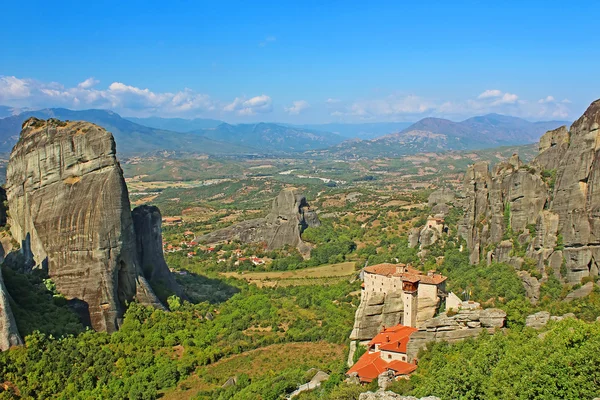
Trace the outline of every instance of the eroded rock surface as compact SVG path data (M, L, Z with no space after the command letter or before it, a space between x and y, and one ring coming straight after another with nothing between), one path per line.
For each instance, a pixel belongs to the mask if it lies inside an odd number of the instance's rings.
M500 328L504 327L507 313L499 309L492 308L482 310L461 309L458 313L452 316L448 316L444 314L429 320L416 332L412 334L407 346L407 353L409 360L413 360L417 355L420 349L425 348L428 343L435 341L446 341L452 343L460 341L468 338L477 337L484 329L491 333Z
M304 195L300 194L298 190L290 187L281 191L273 201L271 211L266 217L245 221L196 238L200 243L216 243L236 239L245 243L266 242L268 251L290 245L296 247L305 256L310 253L310 247L301 240L301 233L308 227L316 227L320 225L317 214L311 209Z
M77 309L84 320L97 330L110 332L117 329L126 303L135 299L143 303L162 307L143 275L137 256L136 243L127 190L121 168L116 158L115 141L110 133L94 124L83 122L64 122L53 119L47 121L31 118L25 122L18 142L11 153L7 171L7 194L10 212L11 235L31 254L37 268L45 268L58 289Z
M579 283L581 279L590 276L598 276L600 264L600 164L598 153L600 146L600 101L595 101L569 129L563 127L547 132L540 140L538 157L527 167L515 158L500 164L490 173L488 165L480 163L470 166L465 177L465 217L459 231L467 242L471 262L476 263L482 260L507 262L519 268L529 259L534 261L543 280L547 279L548 267L557 278L570 283ZM534 277L523 275L525 287L533 293L537 292ZM508 246L503 240L509 238Z
M381 389L375 392L370 392L361 393L358 400L441 400L437 397L431 396L420 398L421 399L411 396L405 396L397 394L391 391L386 391Z
M9 295L3 280L1 270L0 272L0 350L4 351L10 348L10 347L23 344L22 338L20 336L9 302Z
M382 330L384 326L388 327L397 325L402 321L404 310L404 304L400 292L387 294L380 292L367 292L362 294L361 302L355 314L355 320L350 339L359 341L370 340L378 334Z
M133 209L132 214L133 221L136 239L136 248L141 267L145 277L155 288L159 287L176 294L180 297L184 297L181 287L177 284L164 259L162 240L162 217L160 211L157 206L142 205Z

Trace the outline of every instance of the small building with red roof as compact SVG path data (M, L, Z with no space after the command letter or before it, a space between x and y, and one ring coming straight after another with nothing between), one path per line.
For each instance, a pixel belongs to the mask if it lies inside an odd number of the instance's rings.
M346 374L350 376L356 373L361 383L368 383L376 379L383 373L392 370L396 379L406 377L417 369L416 363L409 363L407 353L407 345L411 335L418 330L415 328L402 325L398 325L393 327L384 329L368 343L367 350Z

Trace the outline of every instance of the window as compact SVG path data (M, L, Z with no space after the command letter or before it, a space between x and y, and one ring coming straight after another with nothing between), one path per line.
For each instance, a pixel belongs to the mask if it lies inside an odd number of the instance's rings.
M388 359L391 359L392 357L392 355L390 354L388 354Z

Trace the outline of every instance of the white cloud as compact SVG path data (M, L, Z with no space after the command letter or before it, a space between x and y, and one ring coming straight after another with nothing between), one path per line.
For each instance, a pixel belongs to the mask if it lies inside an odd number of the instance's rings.
M490 90L486 90L477 97L480 99L493 98L497 97L501 97L503 93L500 90L494 89Z
M100 82L93 78L89 78L73 87L67 87L55 82L46 83L28 79L20 79L13 76L0 76L0 100L6 100L19 107L41 108L46 107L65 107L77 109L88 108L108 108L127 115L152 115L171 116L198 115L204 112L210 112L220 108L220 102L212 99L208 95L195 92L188 88L175 93L166 92L158 93L147 88L143 89L120 82L113 82L105 89L97 89L96 85Z
M547 103L551 103L555 102L555 98L554 97L549 95L549 96L546 97L542 99L538 100L538 103L542 104Z
M494 106L504 104L513 104L517 102L518 98L517 94L505 93L499 98L498 98L492 102L493 107Z
M226 105L223 109L223 111L230 112L235 112L241 116L249 116L254 115L257 113L266 113L272 111L272 99L268 96L263 94L263 95L253 97L248 99L237 97L235 99L232 103Z
M92 77L91 77L78 84L78 87L82 89L89 89L93 87L99 83L99 81Z
M264 47L268 45L268 44L276 41L276 37L274 36L267 36L264 40L259 43L260 48L261 47Z
M13 76L0 76L0 100L8 100L23 99L29 97L30 93L29 82L30 81L17 78Z
M334 103L335 107L330 111L330 115L334 116L338 116L342 115L358 117L362 120L374 120L380 118L393 119L405 116L416 116L421 115L433 109L434 105L431 101L426 100L417 96L411 95L400 97L395 95L391 95L381 99L373 99L357 101L345 106L343 103Z
M303 111L309 108L310 108L310 104L307 101L303 100L297 100L299 101L294 101L291 106L287 107L284 107L284 111L291 115L297 115L301 113Z

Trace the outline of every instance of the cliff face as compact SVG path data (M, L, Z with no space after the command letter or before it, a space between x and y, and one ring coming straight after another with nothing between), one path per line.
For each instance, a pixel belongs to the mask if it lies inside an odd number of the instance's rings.
M144 277L137 258L136 243L127 190L121 169L116 157L115 143L111 134L98 126L83 122L63 122L52 119L45 121L32 118L24 123L20 138L12 151L7 170L7 194L10 212L11 233L34 260L36 268L44 268L56 284L57 290L73 303L94 329L108 332L116 330L126 302L136 299L143 303L162 307Z
M141 205L132 210L132 215L136 239L136 248L142 270L147 280L155 287L161 287L177 294L178 296L183 297L183 292L180 286L176 282L165 261L162 246L162 217L159 209L155 206Z
M17 327L9 302L9 296L3 281L2 274L0 270L0 351L4 351L13 346L24 344L19 334Z
M228 240L236 239L246 243L259 242L266 242L268 250L280 248L286 245L296 246L303 255L309 255L310 247L302 241L300 236L303 230L309 227L319 226L320 222L315 212L311 210L305 196L301 194L295 189L283 189L273 201L270 213L264 218L250 220L198 237L198 242L209 243L215 243Z
M547 277L546 273L548 266L557 277L571 283L577 283L587 276L597 276L600 264L600 139L600 101L595 101L568 131L563 127L548 132L540 139L539 154L529 166L522 165L516 157L497 166L490 173L488 164L479 163L469 167L465 177L465 216L460 228L460 232L466 240L473 264L483 259L512 263L518 269L529 259L534 261L543 281ZM539 290L536 279L522 271L524 284L535 300L535 292Z

